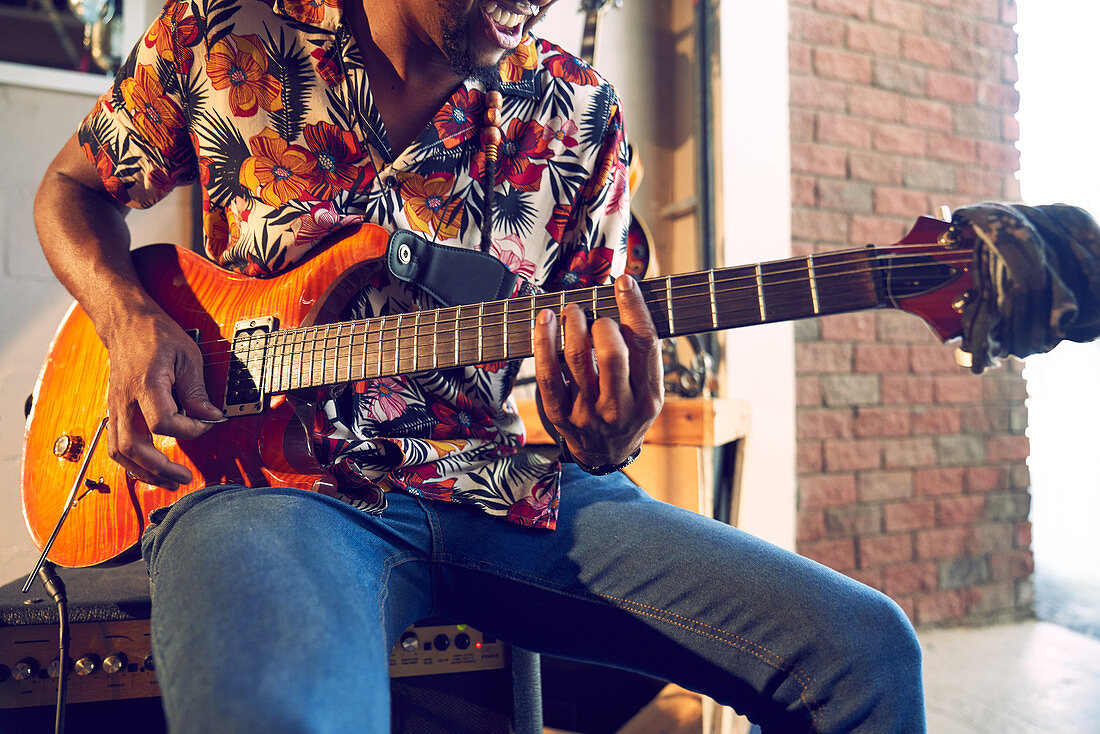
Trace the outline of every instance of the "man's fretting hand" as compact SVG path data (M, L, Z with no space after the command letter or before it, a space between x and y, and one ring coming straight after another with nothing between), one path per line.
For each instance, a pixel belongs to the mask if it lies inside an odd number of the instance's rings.
M657 332L637 284L631 276L622 275L615 282L615 294L620 316L619 324L609 318L598 318L589 329L584 311L574 303L562 309L564 344L559 345L558 318L547 308L538 314L534 337L534 350L536 379L543 412L575 458L587 467L622 463L641 444L645 434L663 405L663 376ZM558 355L559 346L564 358L564 367Z
M211 422L223 420L222 412L210 404L204 382L202 355L198 347L176 323L163 313L141 313L103 338L110 354L111 368L108 393L108 450L111 457L141 481L173 489L192 480L191 472L185 467L172 462L153 445L153 434L185 439L196 438L210 428Z

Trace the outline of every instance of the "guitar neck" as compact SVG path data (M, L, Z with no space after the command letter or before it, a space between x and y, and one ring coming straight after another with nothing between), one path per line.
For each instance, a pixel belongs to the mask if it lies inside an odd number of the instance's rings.
M586 11L585 20L583 33L580 50L579 57L590 65L595 65L595 59L597 44L599 17L602 10L596 9Z
M266 393L279 393L369 379L532 357L536 314L546 307L558 311L569 302L583 307L590 322L599 317L619 318L612 284L553 293L271 332L233 349L250 374L260 379ZM876 252L865 249L650 279L638 283L660 337L664 338L885 306Z

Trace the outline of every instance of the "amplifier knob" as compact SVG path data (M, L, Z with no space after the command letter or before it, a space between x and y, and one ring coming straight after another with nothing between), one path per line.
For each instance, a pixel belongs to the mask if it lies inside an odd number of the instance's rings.
M471 638L466 632L462 632L457 634L454 641L456 648L461 650L465 650L471 645Z
M144 658L143 663L144 670L149 671L155 671L155 662L154 657L151 653Z
M16 663L11 672L12 677L18 681L24 681L36 676L39 670L39 663L33 658L25 658Z
M82 657L77 660L74 665L74 671L79 676L89 676L95 672L99 665L99 658L95 655L88 654Z
M102 667L104 671L107 675L113 675L125 669L129 660L125 654L121 653L114 653L106 657L103 662Z
M56 679L60 677L61 667L60 660L55 657L47 666L46 672L49 678Z
M444 651L448 649L450 645L450 638L445 634L440 633L434 639L434 648L439 651Z
M399 642L402 649L407 652L414 652L420 648L420 642L418 636L412 632L406 632L401 637Z

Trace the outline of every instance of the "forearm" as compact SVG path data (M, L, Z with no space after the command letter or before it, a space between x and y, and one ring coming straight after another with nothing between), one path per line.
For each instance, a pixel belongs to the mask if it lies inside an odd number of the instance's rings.
M125 219L126 209L97 184L98 178L73 139L68 142L48 169L37 192L34 204L34 218L41 246L52 270L89 315L105 342L116 324L127 323L135 313L158 309L141 286L129 255L130 235Z

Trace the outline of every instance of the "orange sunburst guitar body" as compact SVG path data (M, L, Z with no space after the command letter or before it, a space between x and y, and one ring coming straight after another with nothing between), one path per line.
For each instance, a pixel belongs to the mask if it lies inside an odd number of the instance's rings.
M312 406L320 389L339 384L524 358L533 355L533 333L537 312L577 303L593 318L619 318L612 284L347 321L337 321L347 302L378 272L390 235L375 225L363 224L289 272L269 279L249 278L226 271L189 252L165 244L142 248L132 254L145 290L201 345L207 393L229 418L193 441L155 437L156 446L173 461L192 469L194 480L174 492L136 481L108 457L106 440L93 440L105 414L109 359L84 311L74 305L58 330L39 379L25 435L22 475L23 511L34 542L44 548L75 486L75 500L48 557L57 564L78 567L113 561L137 545L150 512L208 484L281 485L328 492L335 486L313 455L306 427L312 427ZM903 240L892 246L857 249L641 280L640 290L660 338L874 308L899 308L922 317L944 341L961 335L959 312L972 287L970 246L955 241L945 223L923 217ZM413 258L412 249L397 247L395 256Z
M150 511L204 486L231 482L254 486L274 484L312 489L321 488L327 477L312 458L309 442L295 413L300 401L277 395L263 415L233 415L195 440L181 441L157 435L155 444L168 458L191 469L195 480L174 492L138 481L108 457L105 432L93 455L75 503L50 553L52 562L80 568L112 560L137 545ZM345 303L368 279L385 250L388 233L377 227L365 226L292 271L270 279L251 278L226 271L193 253L167 244L134 250L134 261L146 289L181 326L195 333L204 353L206 386L214 404L224 408L228 373L227 344L238 321L273 316L280 330L334 320ZM42 549L60 516L82 461L105 411L110 366L107 354L84 310L74 304L58 329L37 385L25 435L21 485L25 518L35 544ZM58 440L69 442L70 455L58 457L65 447Z

